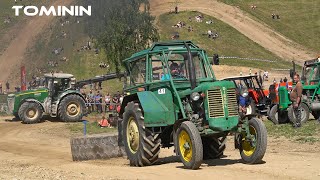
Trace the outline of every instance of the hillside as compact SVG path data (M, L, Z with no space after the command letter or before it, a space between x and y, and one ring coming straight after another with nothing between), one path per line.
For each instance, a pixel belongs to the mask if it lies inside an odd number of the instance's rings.
M313 56L311 52L313 49L306 49L293 41L306 45L297 40L291 41L291 36L281 32L280 34L272 30L272 27L261 21L255 16L245 12L244 8L250 1L239 1L240 5L240 9L217 1L202 1L198 3L194 0L179 2L179 8L181 12L178 15L167 13L173 10L173 3L168 0L161 1L157 0L150 0L151 6L151 13L156 16L156 23L160 36L160 40L170 40L172 35L176 32L179 32L180 40L192 40L198 44L207 51L210 57L216 52L221 56L233 56L253 58L275 60L277 63L271 63L258 61L229 59L221 59L222 69L218 68L222 72L223 76L228 76L239 73L231 73L233 66L240 67L248 73L249 69L243 67L251 67L254 72L260 70L270 70L274 68L286 69L291 67L291 60L299 61ZM4 81L12 73L11 80L17 84L19 83L19 69L20 65L26 65L29 79L33 74L40 75L45 72L56 71L61 71L71 73L75 75L77 79L84 79L114 71L114 68L107 58L106 52L100 48L96 54L95 49L96 39L91 39L85 28L88 24L85 19L71 17L43 18L36 17L28 20L22 19L13 20L12 24L0 29L0 33L6 33L15 31L16 36L8 35L10 42L1 44L5 44L5 50L2 55L0 53L0 81ZM122 85L116 81L106 83L112 88L106 90L113 92L121 88ZM214 40L208 38L205 34L209 29L219 34L218 38ZM204 18L203 23L196 23L194 17L200 13L204 14ZM184 21L187 25L183 28L173 28L172 26L180 21ZM65 1L59 0L52 2L59 5L71 3L72 0ZM107 63L111 66L106 69L99 68L99 62ZM281 78L288 73L284 71L282 72L271 72ZM91 46L91 50L86 50L85 47L90 42ZM187 28L189 26L193 27L193 32L188 32ZM212 20L214 24L205 24L207 20ZM236 1L224 1L230 4L235 4ZM2 35L0 42L5 42ZM192 22L189 22L189 17L192 17ZM2 16L5 12L0 12ZM189 11L182 12L184 9ZM13 5L7 5L8 8ZM4 27L1 23L0 27ZM269 6L265 4L262 6Z
M275 31L312 50L319 54L320 42L314 39L319 36L320 32L319 25L320 27L320 12L319 14L320 1L316 0L292 0L288 1L268 0L258 0L260 1L252 0L220 0L223 2L234 6L238 6L242 10L258 21L264 23L270 27ZM280 19L272 19L272 14L280 15L279 16ZM250 8L253 5L257 7L254 9Z
M202 22L196 22L195 16L199 15L201 12L195 12L185 11L177 14L171 13L167 13L159 16L158 24L161 40L171 40L171 36L178 32L180 36L179 39L186 39L191 40L207 51L208 55L212 57L214 53L218 54L221 56L255 58L261 59L274 60L274 63L252 60L226 59L221 59L221 64L235 66L244 66L258 68L271 71L271 68L291 68L291 63L283 60L279 57L268 51L242 34L232 27L217 19L204 13L204 18ZM208 30L219 33L217 39L208 38L207 34ZM187 24L183 28L171 27L178 23L180 20ZM213 21L213 24L207 24L206 21ZM190 26L192 31L187 31Z
M174 9L175 4L178 4L179 10L182 11L188 10L189 11L198 11L212 16L226 23L231 26L244 35L253 41L257 43L269 51L282 58L285 60L290 61L294 60L301 63L303 59L310 59L315 57L316 53L308 49L273 30L268 26L263 23L261 23L246 15L247 14L234 6L228 5L224 3L219 2L216 0L206 1L208 0L190 0L186 1L156 0L150 0L151 6L151 11L153 15L158 16L164 13L175 10ZM288 0L287 3L291 3Z

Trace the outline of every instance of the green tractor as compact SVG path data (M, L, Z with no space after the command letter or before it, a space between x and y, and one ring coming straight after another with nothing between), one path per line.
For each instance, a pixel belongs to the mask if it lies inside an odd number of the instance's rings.
M9 94L7 99L8 103L9 111L18 119L22 120L23 123L30 124L36 123L40 122L43 115L46 114L50 115L52 117L58 117L63 120L67 122L72 122L81 120L86 110L85 100L79 91L75 89L75 79L72 74L56 73L51 74L45 74L45 79L44 84L37 88L36 89L24 91L13 94Z
M125 93L130 94L124 97L119 115L123 119L119 128L120 140L123 144L131 166L146 166L154 164L158 159L161 148L174 146L176 152L187 169L198 169L204 159L221 158L226 147L226 137L231 133L235 133L235 145L240 151L240 155L245 163L253 164L261 161L265 153L267 144L267 132L264 123L253 115L249 115L242 118L239 117L236 95L236 88L233 82L227 81L217 81L205 51L189 41L175 41L164 43L156 43L150 48L134 54L124 61L127 72Z
M301 81L303 85L303 89L301 101L302 101L301 108L302 108L301 113L301 122L303 123L308 122L310 111L316 120L320 117L320 82L319 84L320 78L320 59L315 59L313 60L309 60L304 62L304 64L301 75ZM280 87L278 91L279 100L279 104L274 106L270 111L270 115L274 118L286 118L288 117L291 122L295 122L295 117L289 96L289 93L286 87ZM292 79L295 71L295 63L293 69L290 73Z

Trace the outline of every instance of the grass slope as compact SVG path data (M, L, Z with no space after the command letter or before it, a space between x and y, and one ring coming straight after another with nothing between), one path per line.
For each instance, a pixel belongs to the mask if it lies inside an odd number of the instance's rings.
M209 56L211 56L215 53L217 53L221 56L232 56L253 58L264 59L276 60L278 62L274 63L248 60L226 59L221 60L221 64L236 66L245 66L259 68L263 69L280 68L290 68L291 64L281 59L277 56L273 54L240 33L232 27L208 15L204 15L204 20L202 23L196 22L194 16L201 14L198 12L193 12L185 11L178 14L169 14L169 13L161 15L159 18L158 24L161 40L170 40L172 35L176 32L180 33L180 40L191 40L207 51ZM206 34L209 29L215 32L218 32L219 36L216 40L209 39ZM180 21L184 21L187 25L182 28L177 28L171 26L178 23ZM188 32L187 27L190 26L193 28L193 32ZM210 20L213 20L213 24L207 24L205 23ZM192 22L189 21L189 17L192 17Z
M258 0L220 0L223 2L231 5L238 6L244 11L273 28L276 31L284 35L298 43L310 49L315 51L319 51L320 42L315 39L320 33L320 12L319 14L320 0ZM273 13L281 15L279 20L273 20L271 17L272 12ZM256 5L258 7L254 10L250 9L252 4Z

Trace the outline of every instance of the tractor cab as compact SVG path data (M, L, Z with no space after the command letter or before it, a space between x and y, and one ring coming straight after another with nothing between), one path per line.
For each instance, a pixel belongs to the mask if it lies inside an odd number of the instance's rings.
M49 96L53 98L55 100L58 98L59 94L60 94L70 89L72 89L74 88L75 80L74 76L70 74L60 73L55 73L51 74L45 74L45 88L47 88L49 92Z

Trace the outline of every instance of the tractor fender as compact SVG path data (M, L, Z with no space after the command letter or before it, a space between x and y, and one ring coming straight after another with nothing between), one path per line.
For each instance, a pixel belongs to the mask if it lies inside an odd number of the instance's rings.
M58 100L56 104L58 105L55 107L55 112L57 112L58 108L60 105L60 103L66 96L71 95L76 95L80 96L86 103L86 99L82 96L82 94L76 91L70 91L72 92L68 91L70 92L65 92L60 95Z
M173 125L175 122L176 118L175 114L175 110L172 108L168 108L163 101L156 96L153 92L149 91L142 91L130 96L127 96L124 100L121 106L120 114L120 118L122 118L125 110L125 106L126 106L128 102L135 101L139 102L141 106L143 111L144 121L146 127L158 127L162 126Z
M119 114L120 119L121 118L123 118L123 116L124 110L128 103L132 101L136 101L138 102L139 100L137 94L131 94L133 95L128 95L124 97L122 102Z
M19 109L21 105L25 102L32 102L36 103L40 105L44 113L45 111L45 109L44 104L43 104L39 101L35 99L27 99L23 100L20 104L19 107Z

